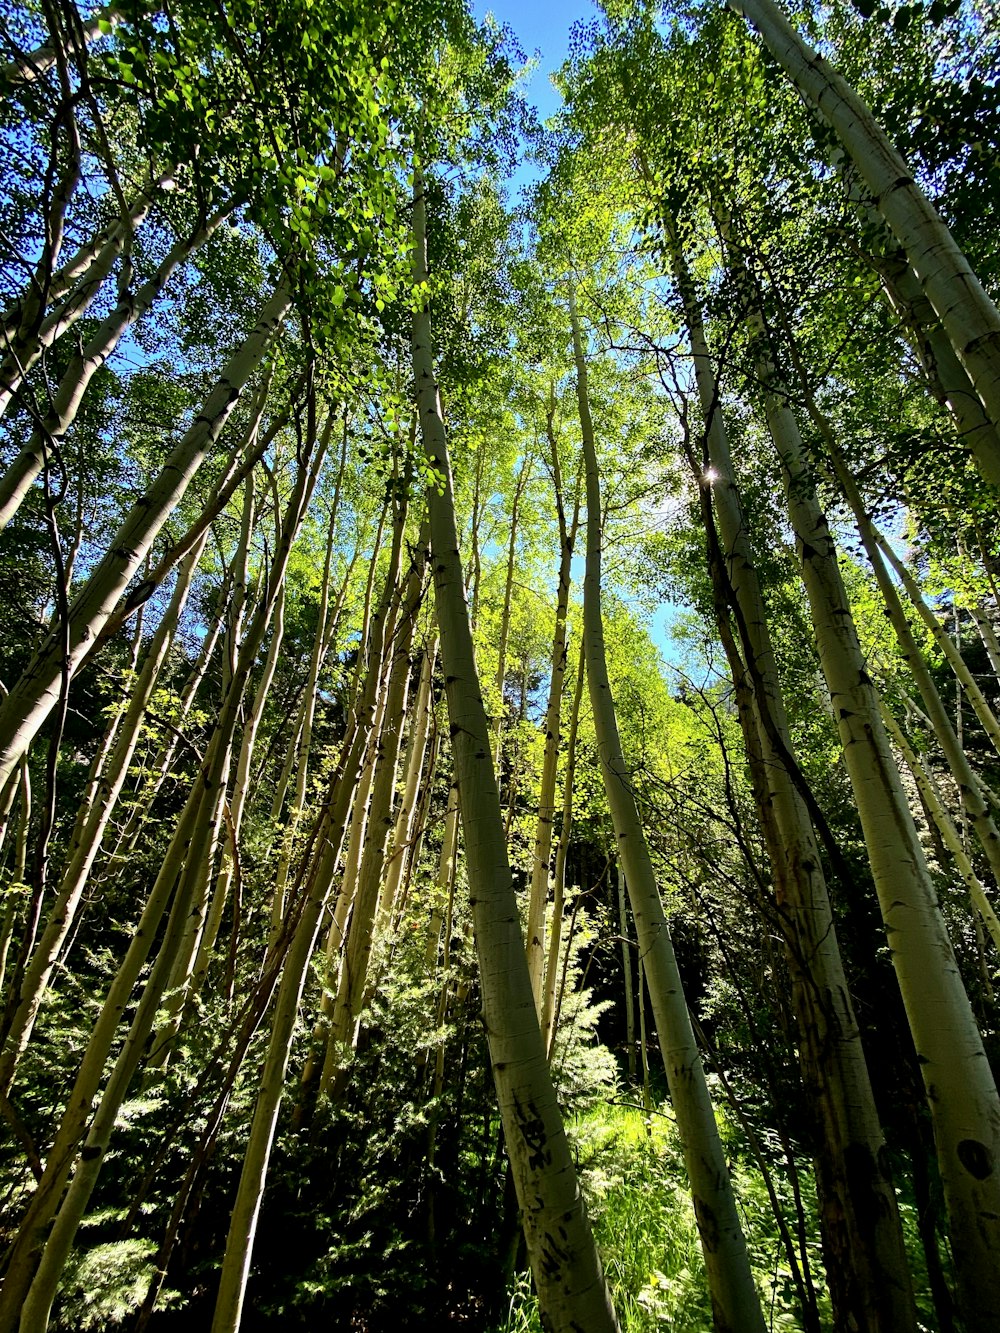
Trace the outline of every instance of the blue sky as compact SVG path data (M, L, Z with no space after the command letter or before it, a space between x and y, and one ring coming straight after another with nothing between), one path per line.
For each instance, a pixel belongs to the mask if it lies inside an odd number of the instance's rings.
M570 28L576 20L594 18L597 8L588 0L495 0L494 4L482 0L473 0L472 9L477 18L482 19L491 11L498 21L512 28L527 56L539 53L540 62L526 88L526 98L537 106L543 119L553 114L559 104L559 99L549 80L549 74L558 69L566 58Z
M550 81L550 74L559 69L567 56L571 26L578 20L588 21L596 17L598 11L592 0L490 0L472 0L472 11L480 21L491 12L499 23L508 25L514 32L527 57L538 56L538 65L525 87L525 98L537 107L542 120L558 111L560 99ZM686 655L685 649L672 640L670 630L676 619L678 607L666 601L648 618L647 627L652 639L668 665L678 666ZM538 175L532 164L522 164L510 183L512 195L516 195L518 188L531 182ZM582 558L573 576L578 588L582 585Z

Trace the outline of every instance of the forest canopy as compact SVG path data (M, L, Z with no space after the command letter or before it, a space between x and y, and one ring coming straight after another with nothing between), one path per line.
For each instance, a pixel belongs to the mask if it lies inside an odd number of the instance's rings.
M0 1333L470 1328L486 1333L1000 1331L1000 917L1000 8L985 1L610 0L571 29L555 115L543 122L525 92L532 69L514 29L455 0L115 0L0 1Z

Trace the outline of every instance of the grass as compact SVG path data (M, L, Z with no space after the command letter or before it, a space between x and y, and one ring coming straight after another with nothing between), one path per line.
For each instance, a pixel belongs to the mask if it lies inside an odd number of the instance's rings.
M611 1103L580 1117L568 1127L589 1211L623 1333L702 1333L712 1327L711 1305L704 1274L697 1231L676 1130L670 1116ZM755 1168L739 1163L734 1170L734 1181L751 1246L751 1256L769 1329L791 1330L800 1328L793 1290L761 1177ZM494 1333L542 1333L529 1275L520 1274L511 1289L507 1319Z

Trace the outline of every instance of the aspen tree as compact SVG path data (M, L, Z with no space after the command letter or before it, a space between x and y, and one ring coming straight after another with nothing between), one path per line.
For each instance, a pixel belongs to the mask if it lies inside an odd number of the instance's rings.
M174 568L213 525L234 497L239 487L249 482L251 476L288 425L301 400L301 391L305 381L304 375L286 389L287 400L284 406L272 416L266 430L261 430L266 408L273 403L274 363L266 367L257 392L248 408L248 420L235 446L227 448L223 469L200 511L185 533L170 545L137 585L128 593L105 623L97 642L97 649L114 636L165 581Z
M84 1053L68 1103L49 1152L45 1172L39 1180L13 1244L0 1297L0 1329L7 1333L17 1329L51 1221L58 1209L63 1191L79 1159L78 1150L90 1124L102 1137L111 1130L106 1118L98 1125L93 1117L93 1100L99 1090L104 1067L118 1033L119 1025L173 895L173 889L189 855L196 864L209 834L209 821L200 818L206 791L212 791L224 775L218 769L226 750L219 743L226 731L219 728L188 796L166 855L119 968L108 991ZM154 967L144 989L145 1004L141 1004L105 1092L108 1108L119 1102L137 1065L185 923L187 902L176 898ZM35 1289L34 1312L27 1317L45 1328L58 1273L50 1285ZM102 1149L88 1159L99 1167ZM75 1222L67 1212L67 1230L75 1231ZM186 882L193 888L194 875L189 875Z
M227 785L232 744L250 671L255 661L280 588L282 571L298 522L286 524L281 548L276 552L274 574L239 650L207 751L126 954L105 999L91 1036L46 1166L19 1231L0 1298L0 1328L13 1328L21 1305L19 1329L44 1331L60 1274L98 1176L118 1113L141 1058L163 994L176 970L181 948L199 911L199 897L211 869L218 826L216 812ZM168 915L165 931L129 1029L95 1111L91 1107L121 1019L164 915ZM313 470L305 459L290 501L290 516L298 515ZM312 468L322 459L313 457Z
M427 754L432 718L432 680L438 652L438 640L435 632L421 654L421 670L413 709L402 797L386 855L386 871L379 899L378 919L382 933L390 932L405 868L413 861L413 845L417 835L420 800L422 789L421 776L430 783L433 770L433 756L426 775L424 761Z
M779 395L772 361L766 356L761 367L767 425L777 450L821 663L834 708L847 768L858 809L899 986L920 1063L932 1119L963 1308L1000 1322L1000 1100L939 908L910 811L884 731L877 697L858 641L832 538L805 461L797 423L784 397Z
M270 815L275 826L281 817L289 787L294 778L293 801L289 819L281 834L272 904L273 919L281 920L292 847L299 821L306 804L310 756L320 673L337 631L349 583L361 551L360 534L333 606L330 601L334 551L338 524L341 492L347 460L349 440L348 422L345 416L339 469L331 504L316 626L309 666L291 742L272 797Z
M595 436L590 409L586 360L573 291L569 297L577 394L586 477L587 537L584 594L584 636L588 685L604 785L615 833L617 854L623 867L673 1105L681 1138L712 1300L715 1327L721 1333L761 1333L764 1324L727 1166L646 840L621 747L614 702L607 671L601 604L602 512Z
M1000 431L1000 315L939 215L920 188L900 153L895 149L860 96L828 62L804 43L772 0L729 0L730 6L749 20L773 55L807 100L814 104L836 132L872 196L873 203L896 236L995 427ZM968 440L984 478L1000 485L1000 455L980 437L973 436Z
M705 423L707 457L714 475L711 488L725 568L739 615L746 667L751 671L759 750L752 744L750 723L744 727L751 769L757 766L760 810L779 901L790 928L789 960L794 980L793 997L799 1021L799 1053L806 1082L818 1111L823 1143L817 1159L824 1232L824 1254L838 1318L852 1318L863 1328L913 1327L915 1320L911 1284L882 1133L841 957L818 845L801 793L793 785L789 771L791 741L765 607L749 543L715 377L691 278L673 235L668 237L690 339L698 394ZM766 806L773 808L773 830Z
M416 620L422 598L427 544L426 530L422 530L406 581L404 599L394 631L382 726L378 739L368 817L349 932L344 947L336 999L332 1009L326 1059L336 1061L337 1072L324 1070L323 1084L335 1099L343 1091L346 1069L345 1053L356 1048L360 1015L367 984L386 847L393 821L392 808L410 673L410 652Z
M110 546L71 603L65 632L69 643L68 658L63 646L63 626L54 625L0 708L0 786L4 784L54 706L65 678L71 679L90 652L98 636L157 535L224 426L242 390L263 359L291 304L288 288L283 284L264 306L255 327L231 359L197 417L172 452L157 477L121 524Z
M569 714L563 784L561 820L552 873L552 909L549 923L541 1021L547 1056L552 1059L557 1025L557 1008L556 999L566 891L566 867L572 829L573 795L580 711L586 676L585 646L581 638L575 687Z
M310 1084L319 1048L324 1047L317 1094L325 1096L338 1064L330 1019L339 991L340 974L347 937L347 922L357 894L380 737L387 705L386 674L393 660L391 651L401 590L400 576L409 496L404 492L395 502L389 563L379 602L373 613L370 593L374 583L370 574L365 609L365 639L359 647L359 659L355 674L355 699L360 701L365 678L359 674L362 665L380 682L372 706L367 747L363 754L352 805L343 870L326 939L326 980L314 1033L313 1048L308 1055L302 1074L303 1089Z
M956 782L962 806L981 844L995 878L1000 884L1000 835L966 751L960 741L936 686L927 663L910 627L901 599L885 562L884 553L888 545L871 522L859 490L837 449L829 424L816 410L815 418L823 428L826 450L840 485L854 514L856 526L880 591L902 656L918 690L935 736ZM816 406L810 394L807 401Z
M382 689L386 641L391 638L393 606L397 592L398 564L406 505L398 505L395 547L377 607L370 618L365 669L347 724L347 730L329 795L319 819L319 837L306 868L304 905L283 972L251 1128L229 1230L211 1333L234 1333L239 1327L265 1180L291 1052L291 1042L310 959L335 880L352 803L357 814L357 794L365 758L372 751Z
M125 244L146 219L158 192L172 184L172 173L164 172L157 181L142 189L133 200L124 220L119 216L79 249L72 259L44 282L35 275L29 288L4 313L2 339L5 355L0 367L0 417L5 413L27 373L54 344L88 311L122 252ZM53 303L48 315L44 314L44 302ZM5 493L11 486L5 476L3 487ZM4 523L10 517L4 507Z
M211 1333L234 1333L239 1327L267 1169L273 1144L291 1051L292 1037L308 969L341 848L346 819L356 780L356 769L368 740L359 729L347 745L323 820L321 846L314 854L307 881L305 902L284 967L271 1026L268 1047L229 1230Z
M977 457L1000 457L1000 433L985 411L965 368L957 356L933 308L904 256L900 259L876 262L888 299L910 333L935 395L950 411L963 443Z
M505 728L505 688L514 578L517 550L517 542L520 535L520 512L525 493L530 482L535 460L530 453L521 458L513 489L505 578L498 643L498 661L495 679L499 711L494 721L495 741L494 764L499 772L503 735Z
M82 285L90 290L98 264L96 289L108 274L123 242L123 219L118 215L79 246L71 258L55 269L53 260L41 261L23 289L10 299L10 303L0 315L0 334L4 347L15 353L21 366L32 354L36 337L42 346L49 346L58 333L51 338L43 330L51 319L57 327L64 318L73 319L69 312L75 303L61 301L71 289L77 296ZM126 214L133 231L144 221L152 201L150 196L157 187L172 183L172 173L163 173L158 182L136 194ZM50 314L43 318L45 309L51 306Z
M270 629L270 642L253 701L247 712L231 791L220 785L218 804L212 815L214 827L210 848L188 918L188 925L174 964L169 986L172 993L166 1007L167 1018L155 1034L151 1066L164 1064L184 1016L201 990L232 885L232 864L221 867L210 902L206 898L225 819L237 854L247 791L250 764L263 710L272 683L283 636L287 568L293 546L324 462L336 416L331 409L317 441L315 420L310 421L305 448L297 461L296 477L283 513L275 509L275 550L261 601L245 634L239 637L237 664L245 677ZM309 400L309 416L315 415L315 393ZM234 670L231 687L237 686Z
M271 576L279 588L265 662L243 730L235 778L228 805L227 824L232 850L219 872L209 912L192 974L191 995L198 995L210 962L224 911L228 903L238 857L243 820L251 790L251 769L258 733L284 643L287 553L284 562L273 566ZM292 524L293 540L306 513L338 416L331 408L318 446L317 460L305 484L292 499L282 521L277 522L275 536L278 549L290 551L290 546L284 547L285 530ZM315 647L320 644L321 631L325 629L322 618ZM312 682L315 693L314 677L311 670L306 688ZM233 902L234 915L238 914L238 904Z
M152 639L121 723L117 740L99 777L94 797L80 820L47 924L17 991L8 1002L14 1010L5 1031L3 1051L0 1061L0 1091L7 1093L15 1076L17 1064L31 1036L34 1022L59 953L71 929L104 835L125 781L140 735L141 724L177 630L207 535L182 563L170 603Z
M31 83L43 77L54 67L57 61L57 46L54 37L50 41L28 52L21 52L11 61L0 69L0 85L8 89ZM85 45L97 40L105 31L104 25L112 27L123 21L125 16L121 9L113 4L101 8L88 20L80 23L79 34Z
M626 903L626 889L624 876L619 865L617 876L618 913L626 1021L626 1031L628 1074L628 1084L634 1084L636 1079L636 1042L635 1019L635 999L633 987L632 964L631 954L632 942L629 936Z
M207 632L178 699L177 721L166 741L148 766L149 771L142 776L133 794L133 809L108 854L107 863L114 866L124 861L135 846L153 804L171 772L182 734L181 729L193 709L197 695L214 660L224 626L230 580L228 572L220 586L208 619Z
M6 527L44 467L46 458L60 451L64 436L75 420L88 385L116 348L127 329L144 315L184 260L211 236L228 215L230 208L223 208L173 247L147 283L132 295L125 294L92 338L72 359L45 415L0 481L0 532Z
M7 969L7 961L15 924L18 904L15 894L11 890L14 885L21 885L25 882L29 833L31 825L31 779L27 756L20 763L17 783L12 783L11 800L16 792L18 800L18 816L12 872L7 885L7 898L0 921L0 987L4 985Z
M915 579L884 537L873 530L873 535L883 556L900 580L921 620L926 626L954 672L964 695L969 700L984 730L996 750L1000 754L1000 723L975 680L954 640L926 602Z
M925 658L912 631L897 586L890 575L885 556L892 550L872 521L860 489L839 448L831 422L819 408L780 300L776 301L785 342L806 410L824 445L826 459L853 515L855 524L882 598L904 662L918 689L932 729L955 780L964 810L981 844L995 877L1000 884L1000 836L979 780L949 718ZM897 573L905 571L917 596L939 634L951 638L926 606L913 579L900 561Z
M551 867L552 838L560 741L560 723L567 656L567 622L572 562L579 517L579 484L576 490L571 521L567 523L557 440L553 425L554 399L551 393L547 413L547 432L551 453L551 471L560 542L555 628L553 636L549 689L544 725L545 742L539 787L538 814L533 851L526 929L529 971L540 1019L542 1014L542 987L545 957L545 914Z
M61 106L54 116L50 132L49 163L44 176L41 255L30 274L28 290L20 302L13 337L4 336L5 354L0 364L0 416L2 416L13 392L21 382L28 364L36 360L39 354L33 347L35 333L41 321L49 285L60 255L65 234L68 206L80 181L82 149L80 127L71 97L65 59L60 59L59 75ZM61 147L65 161L60 169L59 163Z
M975 908L981 917L996 947L1000 951L1000 923L982 883L976 873L931 773L922 763L889 709L883 703L882 714L886 729L910 770L924 803L957 867Z
M483 1015L508 1154L518 1199L528 1255L544 1321L557 1333L567 1333L575 1327L598 1333L618 1327L585 1211L549 1072L536 1014L506 848L488 724L475 663L456 526L450 460L436 383L428 292L425 189L419 173L415 173L413 212L413 279L420 298L413 321L412 354L421 436L433 476L427 496L435 596L452 744L458 785L483 999Z
M985 603L970 609L980 635L981 640L986 651L994 674L1000 682L1000 644L995 633Z

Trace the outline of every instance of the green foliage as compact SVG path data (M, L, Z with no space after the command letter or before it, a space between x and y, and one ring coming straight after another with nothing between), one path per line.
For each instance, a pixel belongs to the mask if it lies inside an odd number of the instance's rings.
M61 1286L59 1312L54 1328L80 1333L122 1326L134 1314L144 1299L152 1272L152 1262L156 1247L154 1243L138 1239L129 1239L95 1246L74 1255L67 1267ZM161 1295L157 1308L166 1309L176 1301L178 1293L165 1290Z
M648 1113L630 1106L608 1105L575 1119L570 1128L588 1207L624 1333L650 1333L663 1327L693 1331L711 1326L711 1308L701 1269L700 1247L690 1198L681 1184L683 1168L678 1139L666 1106ZM793 1330L802 1327L763 1182L757 1167L744 1160L735 1165L738 1189L754 1244L753 1255L755 1274L774 1328ZM495 1333L537 1333L541 1326L527 1275L523 1275L512 1284L506 1316ZM778 1175L786 1208L792 1203L788 1181ZM741 1138L728 1123L731 1150L740 1151Z

